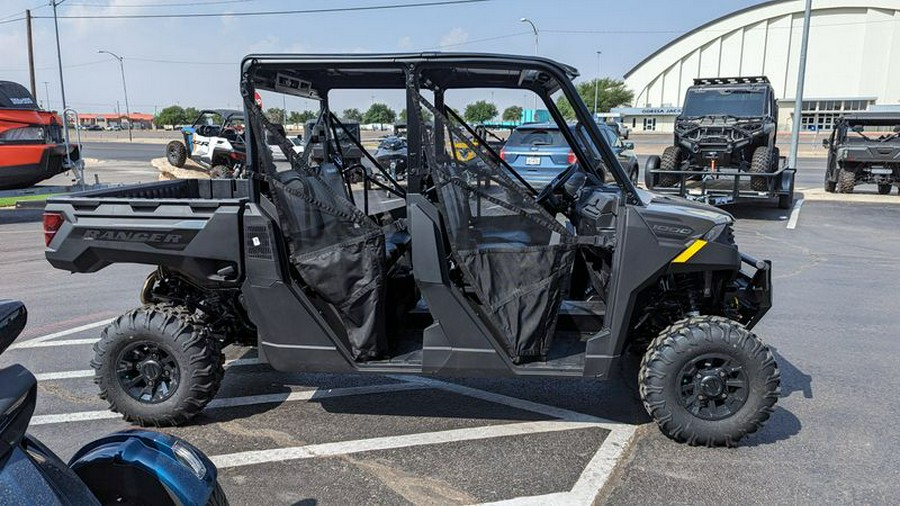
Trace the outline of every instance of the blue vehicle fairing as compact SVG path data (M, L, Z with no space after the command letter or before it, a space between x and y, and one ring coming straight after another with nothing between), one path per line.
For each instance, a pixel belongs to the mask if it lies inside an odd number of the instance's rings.
M161 483L175 504L205 506L216 486L217 472L215 465L201 452L184 441L169 435L157 432L142 430L127 430L115 433L90 443L77 452L70 462L69 467L74 471L90 486L92 479L107 470L111 472L116 468L127 467L141 471ZM203 469L198 471L176 454L175 445L188 449L196 460L202 463Z
M189 153L193 152L193 137L196 131L195 127L191 126L182 127L182 132L184 136L185 144L187 148L187 152Z

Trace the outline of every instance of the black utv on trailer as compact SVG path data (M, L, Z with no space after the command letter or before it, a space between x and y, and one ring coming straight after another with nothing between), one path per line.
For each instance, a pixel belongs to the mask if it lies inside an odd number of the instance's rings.
M674 145L666 148L661 157L651 157L644 175L647 188L718 204L730 203L742 198L778 198L779 208L789 208L792 201L794 170L782 167L780 153L776 143L778 109L771 84L765 76L729 78L697 78L686 93L682 113L675 119L674 134Z
M144 305L116 319L104 330L92 363L103 399L130 421L161 425L185 423L214 397L223 374L222 348L232 343L258 346L260 357L277 370L442 375L616 377L623 361L640 357L640 394L646 408L667 436L693 444L730 445L763 426L777 400L780 378L771 350L751 331L771 306L771 263L740 253L733 239L731 216L717 208L638 190L618 162L572 83L576 70L548 59L505 55L424 53L391 55L250 55L243 60L241 88L245 100L249 179L173 181L50 199L45 212L46 255L53 267L90 273L117 261L157 265L140 292ZM542 99L577 160L540 191L535 191L444 100L482 87L534 92ZM377 206L351 181L343 159L331 150L341 124L328 105L333 92L359 88L403 91L409 113L407 179L403 187L369 154L374 174L366 174L362 185L392 196ZM281 135L252 99L258 89L319 100L325 153L321 163L295 152L288 138L280 141L292 170L278 171L264 140ZM578 123L570 129L552 97L559 92L572 104ZM461 142L477 156L478 164L456 156Z
M889 194L893 186L897 186L900 192L900 113L865 112L842 117L835 126L829 139L823 140L823 144L828 150L828 158L825 179L825 188L826 192L852 193L857 184L876 184L879 194Z

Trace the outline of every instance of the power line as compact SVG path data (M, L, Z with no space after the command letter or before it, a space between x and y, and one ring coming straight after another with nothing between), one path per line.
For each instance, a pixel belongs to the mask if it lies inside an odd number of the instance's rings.
M518 32L509 34L465 41L456 43L443 44L422 49L419 51L426 51L451 47L462 46L471 44L504 39L526 35L531 35L532 32Z
M24 15L23 17L12 19L7 20L3 21L0 21L0 25L10 23L26 20L25 19Z
M216 5L242 3L246 3L259 0L215 0L208 2L187 2L167 3L147 5L142 3L136 4L101 5L88 3L67 3L66 6L72 6L93 7L106 9L129 8L146 8L169 7L200 7Z
M490 2L494 0L442 0L429 2L420 2L404 4L387 4L368 6L293 10L248 12L216 13L153 14L111 15L102 14L68 15L57 16L60 19L123 19L178 18L230 17L267 16L301 14L310 14L388 10L423 7L445 6L452 5L480 3ZM53 17L47 16L33 16L38 19L47 19Z

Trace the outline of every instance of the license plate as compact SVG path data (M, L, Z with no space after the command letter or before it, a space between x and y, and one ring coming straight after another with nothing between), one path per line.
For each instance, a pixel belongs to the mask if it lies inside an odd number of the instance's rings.
M871 171L872 174L887 175L889 175L893 173L892 169L888 168L872 168Z
M526 165L540 165L541 161L541 157L526 157L525 161Z

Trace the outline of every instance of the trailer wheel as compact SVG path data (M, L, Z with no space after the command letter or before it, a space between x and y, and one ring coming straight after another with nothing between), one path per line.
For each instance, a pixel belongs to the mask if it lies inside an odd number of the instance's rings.
M856 173L847 169L841 168L838 174L838 180L836 184L836 191L839 193L847 193L845 194L853 193L855 185Z
M108 402L111 410L122 414L126 420L144 426L168 426L182 424L196 415L215 397L224 373L224 357L216 340L207 337L202 327L195 323L187 309L169 304L157 304L135 309L119 317L104 329L99 340L94 346L94 358L90 363L95 372L95 382L100 388L100 397Z
M667 171L680 171L683 158L683 154L682 149L678 146L670 146L665 148L660 163L660 170ZM678 176L674 174L662 174L658 176L658 185L662 187L671 187L676 185L680 182Z
M652 190L658 183L658 175L653 173L660 168L661 161L660 157L652 154L645 163L644 172L644 180L645 186L648 190Z
M882 195L886 195L890 193L892 188L892 184L878 184L877 187L878 193Z
M215 166L210 169L209 175L211 179L229 179L233 178L233 172L228 166L220 164Z
M187 153L185 145L181 141L173 140L168 143L166 147L166 157L170 165L177 167L183 167L187 158Z
M639 373L640 394L645 407L667 437L693 445L734 446L741 438L760 429L769 418L780 393L780 375L771 350L755 335L738 322L720 316L698 316L681 320L662 331L649 347L643 358Z
M773 173L777 170L779 155L777 148L769 149L768 146L760 146L755 149L751 161L751 166L748 172L759 174ZM755 191L764 192L769 190L769 178L763 177L750 177L750 183L751 189Z

